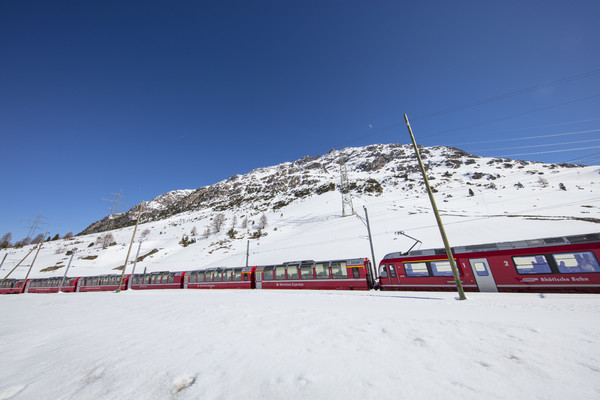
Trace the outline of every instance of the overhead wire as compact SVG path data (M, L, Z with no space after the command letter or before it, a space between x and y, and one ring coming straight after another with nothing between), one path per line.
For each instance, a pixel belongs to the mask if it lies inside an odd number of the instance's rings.
M421 120L430 118L441 115L460 111L482 105L487 104L528 93L536 91L540 89L551 87L600 74L600 69L594 70L571 76L563 78L553 81L536 85L532 87L526 88L496 96L457 106L413 118L413 120Z

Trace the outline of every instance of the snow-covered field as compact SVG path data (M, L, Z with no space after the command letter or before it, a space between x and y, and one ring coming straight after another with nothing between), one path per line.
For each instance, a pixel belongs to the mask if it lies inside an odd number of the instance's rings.
M591 399L600 398L600 299L599 295L469 294L467 301L457 301L454 293L321 292L309 291L229 291L166 290L112 293L38 294L0 296L3 313L0 322L0 400L9 399L451 399Z
M600 399L600 295L468 294L468 301L457 301L455 293L416 293L277 291L227 291L168 290L39 295L31 294L0 296L0 399L498 399ZM209 267L245 265L248 242L250 266L306 259L320 260L371 257L363 208L368 208L376 261L389 252L408 250L416 242L398 231L420 240L419 248L441 247L442 243L431 208L422 188L397 186L392 182L379 196L354 193L353 200L357 216L341 217L341 195L335 191L296 200L278 210L253 204L223 211L223 229L206 234L215 218L215 209L201 209L140 225L125 273L129 273L141 238L140 256L149 255L138 262L136 272L197 270ZM488 181L473 178L471 168L491 176L501 170L478 158L478 163L449 170L436 170L437 202L452 246L600 232L600 177L598 167L574 168L528 166L537 173L518 172ZM32 246L0 250L0 279L13 270L11 278L36 278L62 276L74 250L70 277L120 273L132 237L133 227L112 231L116 244L104 249L98 243L99 233L44 243L33 266ZM264 213L267 223L259 239L250 239ZM363 177L385 182L390 177L365 172ZM185 248L179 243L184 235L198 240ZM226 232L232 228L237 232L232 238ZM455 178L444 178L450 170Z

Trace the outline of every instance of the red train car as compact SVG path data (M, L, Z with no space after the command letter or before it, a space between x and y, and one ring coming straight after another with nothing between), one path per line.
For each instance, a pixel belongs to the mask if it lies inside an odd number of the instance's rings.
M23 292L24 288L24 283L27 283L22 279L6 279L0 283L0 294L18 294Z
M82 277L77 281L75 291L78 292L87 292L110 291L115 291L119 286L119 282L121 278L121 275L103 275L99 276ZM124 278L120 288L122 290L126 290L129 276L126 275Z
M369 290L372 286L370 262L366 257L360 259L353 259L326 261L314 261L310 260L284 263L280 265L260 266L255 269L255 289L304 289L327 290Z
M452 249L464 291L499 292L579 292L600 293L600 233L560 237L457 247ZM385 256L380 263L380 289L385 290L429 291L454 291L456 287L445 249L415 250L407 254L391 253Z
M157 272L145 274L138 274L128 277L131 281L129 288L134 290L157 289L179 289L184 288L184 279L187 273L182 271L176 272L167 272Z
M211 268L204 270L190 271L187 284L187 288L194 289L250 289L254 288L254 271L257 267L234 267L232 268Z

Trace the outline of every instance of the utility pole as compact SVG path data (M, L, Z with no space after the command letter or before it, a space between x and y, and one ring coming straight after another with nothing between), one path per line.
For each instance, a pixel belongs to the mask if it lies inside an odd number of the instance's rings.
M33 266L35 262L43 244L46 236L47 236L48 232L46 232L43 237L42 241L38 244L37 251L32 262L26 275L24 279L24 282L27 281L28 277ZM22 288L25 289L25 286Z
M15 266L2 280L0 283L1 284L13 273L16 268L20 266L23 261L36 249L36 246L33 246L31 249ZM38 244L39 245L42 243Z
M44 220L47 218L41 214L37 214L39 215L35 216L35 220L27 220L23 222L26 222L31 223L28 233L26 237L30 239L34 239L35 232L39 229L39 225L47 225L47 224Z
M131 277L128 282L128 287L126 288L130 289L132 284L133 277L137 263L138 257L139 259L139 254L141 249L142 241L144 240L140 240L135 260L134 261L133 269L132 270Z
M436 219L438 226L445 248L448 259L450 263L453 275L459 296L459 300L466 300L466 298L455 261L443 225L438 209L435 202L423 163L407 116L405 113L404 116L405 122L411 138L419 165L425 184L427 191Z
M70 267L76 251L76 249L73 249L72 252L71 256L64 274L63 279L62 279L58 289L58 293L60 293L63 286L68 273L68 271Z
M355 213L352 201L352 197L350 193L350 189L345 161L346 161L344 157L339 159L340 169L340 189L342 196L342 217L356 214ZM347 207L349 209L349 213L346 212Z
M142 201L136 222L133 232L130 244L125 261L122 272L119 282L119 284L116 290L116 293L119 293L121 290L121 286L123 282L125 272L129 257L130 253L135 237L135 236L140 219L144 206L144 201Z
M378 276L377 275L377 269L376 262L373 245L372 238L368 216L367 210L366 206L363 206L363 207L365 214L366 223L368 234L371 252L372 257L372 261L373 277L375 280Z
M108 232L112 230L113 222L113 218L114 214L119 213L120 209L119 208L121 204L126 205L123 203L121 203L121 198L125 198L122 194L122 189L120 189L118 193L111 193L111 195L115 196L115 200L103 199L103 200L108 202L113 203L112 208L105 208L111 211L108 217L108 225L106 231L107 232L104 236L103 243L103 248L107 248L111 243L108 243L109 239L109 234Z
M250 240L248 240L247 243L246 260L246 268L248 267L249 263L249 248Z

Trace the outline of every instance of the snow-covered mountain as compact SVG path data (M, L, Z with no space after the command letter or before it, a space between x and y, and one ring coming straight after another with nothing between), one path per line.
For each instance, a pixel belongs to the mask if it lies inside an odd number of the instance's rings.
M441 247L441 241L412 146L390 144L332 150L324 155L258 169L196 190L179 190L160 195L145 205L136 239L142 241L136 270L188 270L216 266L245 265L249 246L249 264L275 263L300 259L329 259L351 257L371 257L364 221L365 211L369 213L376 261L386 253L408 249L418 239L422 248ZM600 231L600 168L567 165L547 164L475 156L454 148L440 146L420 149L452 246L595 232ZM140 204L130 210L93 223L75 238L45 243L29 276L40 277L62 275L72 250L76 250L69 276L112 273L124 264ZM342 196L339 189L341 162L347 171L347 187L356 216L342 217ZM0 272L3 276L30 251L30 246L20 249L1 250L10 254ZM24 277L31 261L25 260L10 277ZM101 238L110 226L113 245L103 249ZM133 248L127 268L129 273L137 249Z

